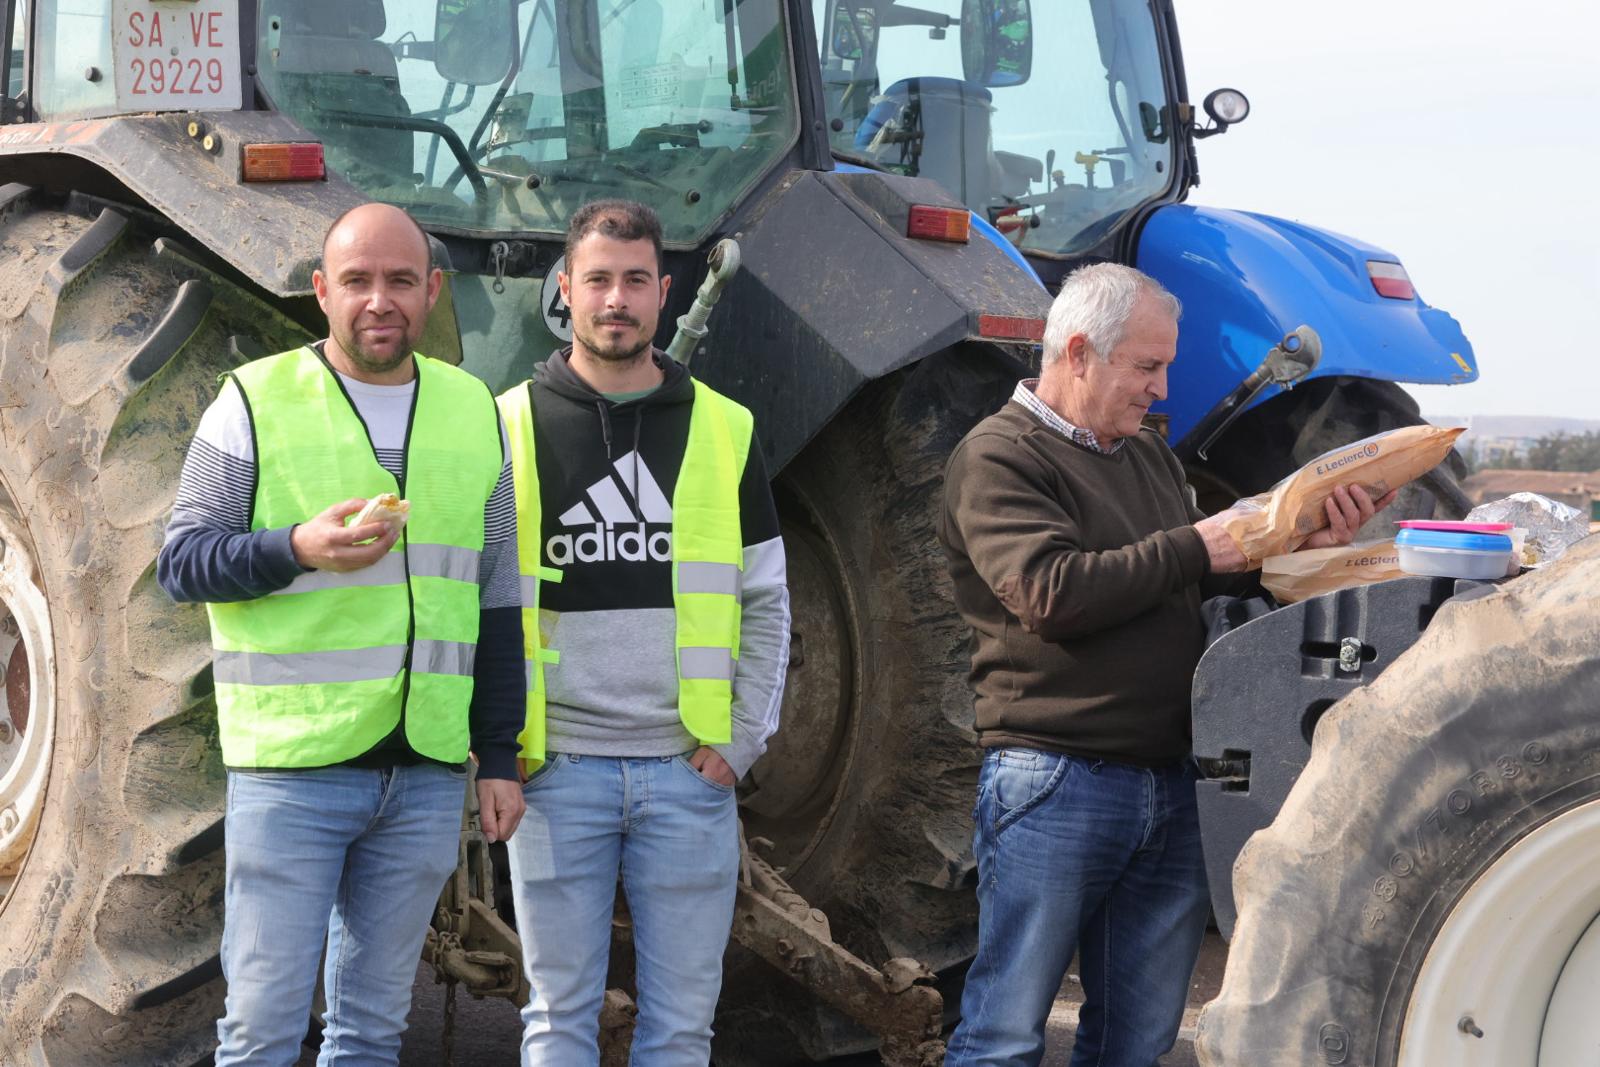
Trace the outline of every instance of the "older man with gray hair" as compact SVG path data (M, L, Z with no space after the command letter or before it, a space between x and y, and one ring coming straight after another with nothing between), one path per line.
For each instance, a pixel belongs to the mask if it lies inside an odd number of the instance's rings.
M1076 949L1085 995L1072 1061L1073 1067L1151 1067L1175 1040L1208 911L1190 744L1190 686L1204 643L1200 601L1234 581L1219 576L1245 571L1246 561L1226 531L1191 505L1182 467L1158 434L1140 429L1149 407L1166 396L1166 373L1175 356L1180 303L1154 280L1130 267L1097 263L1069 275L1049 312L1040 378L1021 382L1010 402L967 434L950 459L939 532L950 562L956 605L976 633L970 660L978 738L985 751L978 787L975 840L979 877L979 947L962 998L962 1019L948 1047L946 1067L1038 1064L1044 1052L1045 1020ZM1347 543L1376 506L1354 487L1338 490L1329 505L1329 525L1305 547Z

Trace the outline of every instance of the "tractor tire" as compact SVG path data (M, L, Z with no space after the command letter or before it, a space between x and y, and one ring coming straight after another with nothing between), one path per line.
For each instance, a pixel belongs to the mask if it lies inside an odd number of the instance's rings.
M81 196L54 197L15 184L0 189L0 651L7 651L0 758L0 1064L185 1067L209 1056L223 999L218 948L222 920L224 775L217 740L208 628L203 608L174 606L155 581L154 566L190 436L217 389L217 376L253 353L301 344L305 333L207 258L185 250L161 220Z
M1448 603L1419 641L1368 686L1339 702L1316 726L1310 761L1272 825L1250 839L1233 868L1239 918L1220 995L1201 1014L1197 1043L1200 1061L1210 1067L1323 1064L1368 1067L1540 1067L1593 1061L1600 1044L1591 1026L1597 938L1584 935L1600 911L1600 606L1600 538L1590 537L1554 564L1472 599Z
M968 429L1004 404L1018 373L977 347L950 350L867 388L775 481L784 526L794 627L782 730L751 774L741 798L747 836L772 842L765 854L807 901L827 915L834 940L874 967L907 956L958 982L975 950L977 918L971 816L980 761L968 684L969 630L955 609L936 529L946 459ZM877 1047L875 1038L802 993L803 985L741 950L732 954L717 1025L716 1063L779 1067ZM956 1006L947 986L946 1008Z
M1240 498L1264 491L1324 452L1377 433L1424 422L1416 402L1393 382L1355 378L1334 377L1313 380L1247 411L1208 452L1208 460L1191 464L1191 479L1200 493L1200 506L1210 514L1222 510ZM1467 471L1463 458L1453 450L1445 462L1401 490L1398 498L1365 526L1360 540L1392 538L1394 519L1461 519L1473 505L1459 486Z

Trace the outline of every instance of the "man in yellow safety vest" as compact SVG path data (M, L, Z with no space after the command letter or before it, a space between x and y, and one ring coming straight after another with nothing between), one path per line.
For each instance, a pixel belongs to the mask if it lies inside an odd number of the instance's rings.
M508 838L523 812L515 761L525 695L513 488L506 440L489 389L465 372L413 352L442 283L423 230L396 207L368 203L345 214L330 227L313 287L330 324L327 340L249 363L227 376L190 446L158 568L159 581L175 600L206 603L211 621L220 741L228 773L222 966L229 987L215 1063L288 1067L298 1060L326 939L324 1062L396 1063L424 931L445 880L455 866L470 747L479 759L477 789L488 839ZM409 502L408 521L346 521L385 492Z
M572 315L573 343L499 398L513 457L528 680L527 717L520 740L527 814L509 845L514 899L532 993L524 1015L523 1064L562 1067L594 1063L619 871L633 923L639 1009L632 1063L703 1066L709 1059L712 1021L735 898L739 853L735 788L776 727L788 654L789 618L784 555L773 501L749 411L707 387L651 345L671 279L662 275L660 221L642 204L611 200L586 204L571 219L559 287Z

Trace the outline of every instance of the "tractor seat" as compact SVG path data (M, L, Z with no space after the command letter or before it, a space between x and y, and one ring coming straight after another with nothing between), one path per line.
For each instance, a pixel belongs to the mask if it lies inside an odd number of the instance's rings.
M412 130L338 124L318 116L321 110L342 110L376 116L410 116L410 108L400 89L395 54L377 38L386 31L386 18L382 0L275 0L263 5L262 20L280 19L276 56L262 56L267 89L277 106L326 141L330 165L343 172L375 168L391 179L408 178L416 170Z
M989 89L976 83L947 77L911 77L894 82L876 99L855 135L856 149L887 165L910 164L917 149L913 174L934 179L967 204L987 203L997 182L998 168L993 152L991 122L993 96ZM920 145L910 144L907 137L920 133Z
M397 62L389 47L377 40L386 30L386 18L382 0L288 0L284 3L267 5L267 12L282 17L281 43L275 67L281 73L352 73L397 79Z

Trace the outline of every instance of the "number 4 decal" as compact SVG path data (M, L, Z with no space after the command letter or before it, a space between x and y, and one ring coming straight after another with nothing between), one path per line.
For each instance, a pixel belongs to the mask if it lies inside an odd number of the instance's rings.
M558 274L565 271L565 260L563 255L551 266L542 283L540 301L543 318L548 331L563 342L570 342L572 338L570 309L563 299L558 281Z

